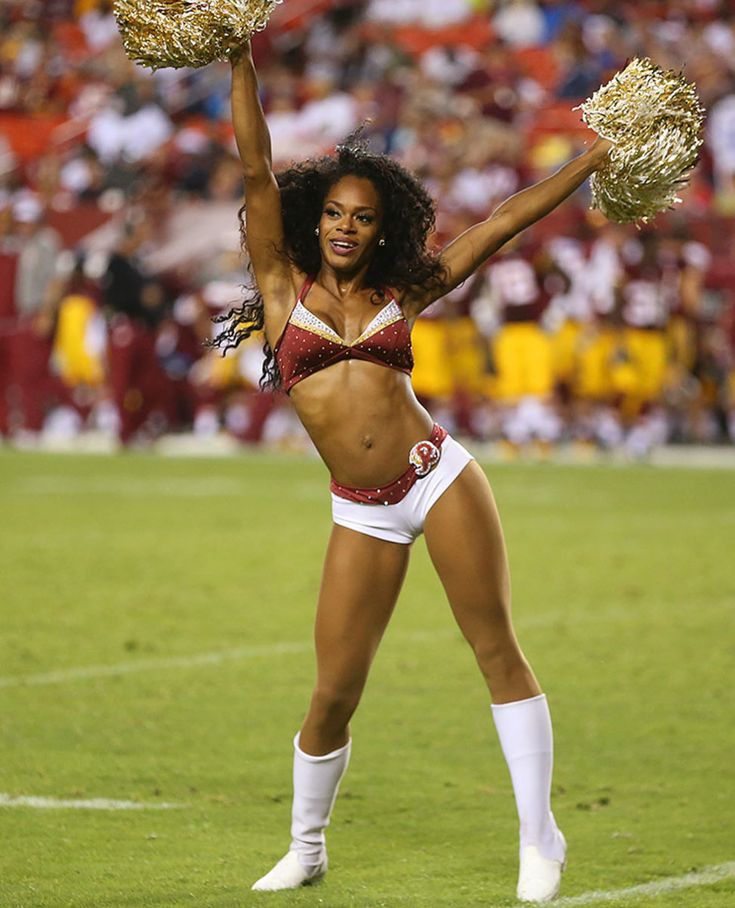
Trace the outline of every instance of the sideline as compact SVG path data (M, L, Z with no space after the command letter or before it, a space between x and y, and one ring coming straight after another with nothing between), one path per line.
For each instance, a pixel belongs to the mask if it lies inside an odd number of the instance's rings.
M576 896L559 898L552 903L557 908L570 908L608 902L615 902L622 899L648 896L654 897L689 888L710 885L721 881L735 878L735 860L721 864L709 866L698 872L693 872L677 877L664 878L656 881L616 890L604 891L593 891Z
M99 799L61 799L49 797L27 796L14 796L4 793L0 793L0 807L19 807L39 809L77 809L114 811L137 810L170 810L187 808L187 804L138 802L121 800Z
M617 466L705 469L714 470L735 470L735 444L667 444L654 447L648 456L640 460L631 458L623 449L610 452L604 452L577 446L572 443L563 443L556 446L548 457L544 456L543 462L566 466ZM201 459L210 460L258 458L315 461L316 451L305 436L299 436L292 451L285 451L264 446L254 450L248 450L224 433L203 439L190 434L164 435L148 449L133 453L142 455L173 459ZM31 448L10 445L0 446L0 453L36 453L70 455L108 456L120 455L120 445L113 436L97 431L88 431L74 438L43 437ZM495 466L508 463L507 453L501 444L495 441L476 442L459 435L459 439L481 463ZM538 457L529 454L519 458L518 463L539 463ZM130 457L130 451L123 456Z

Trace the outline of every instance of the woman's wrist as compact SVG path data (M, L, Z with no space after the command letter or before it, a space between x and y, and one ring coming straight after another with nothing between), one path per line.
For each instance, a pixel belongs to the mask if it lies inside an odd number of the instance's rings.
M592 146L584 153L594 170L598 170L607 162L611 148L613 147L613 143L602 137L598 136Z
M231 64L233 68L245 61L252 61L251 43L249 39L232 51L229 58Z

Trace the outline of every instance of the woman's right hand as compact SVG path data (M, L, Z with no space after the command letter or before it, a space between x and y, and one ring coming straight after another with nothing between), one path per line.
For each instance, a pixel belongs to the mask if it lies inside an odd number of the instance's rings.
M241 45L235 48L230 54L229 60L233 68L244 59L251 57L251 42L249 38L243 41Z

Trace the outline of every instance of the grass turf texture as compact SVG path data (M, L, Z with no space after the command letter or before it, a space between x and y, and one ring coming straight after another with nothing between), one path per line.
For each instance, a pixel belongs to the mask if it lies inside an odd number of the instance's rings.
M126 812L0 808L0 906L6 908L290 905L335 908L511 906L516 878L516 821L510 788L479 673L455 626L421 540L416 544L407 582L355 720L353 759L329 834L331 870L323 884L283 895L251 894L248 886L281 856L288 843L291 741L307 703L314 667L308 644L329 520L325 470L313 461L255 456L230 461L164 460L146 456L84 457L0 455L0 573L2 580L0 675L5 678L87 666L137 664L136 673L0 688L0 792L61 798L118 798L186 803L183 810ZM627 887L732 860L733 751L732 703L735 474L722 472L528 466L489 468L505 526L514 578L514 614L521 641L551 699L557 746L554 809L571 847L563 895ZM735 880L614 905L721 907L735 903ZM156 665L157 660L263 645L247 655L189 667ZM276 655L267 647L285 641L305 646Z

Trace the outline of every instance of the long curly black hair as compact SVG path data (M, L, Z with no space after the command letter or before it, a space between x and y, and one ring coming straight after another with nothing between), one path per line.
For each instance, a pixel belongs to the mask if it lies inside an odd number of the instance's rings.
M372 153L361 138L361 129L336 148L335 155L306 160L278 174L285 239L284 255L306 274L317 274L321 266L321 253L315 229L319 222L328 190L344 176L356 176L369 179L377 189L383 208L383 232L385 244L377 249L366 276L368 286L375 288L381 302L384 296L383 288L402 289L413 286L427 289L440 286L444 275L444 269L438 257L427 248L427 240L435 225L435 203L418 180L396 161L384 155ZM264 327L264 302L249 264L251 279L243 304L215 318L224 327L209 344L225 352ZM263 349L265 356L260 385L263 390L280 388L281 380L271 347L266 341ZM239 214L243 245L247 248L247 231L244 205Z

